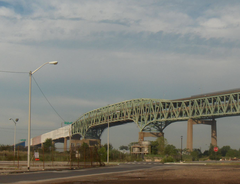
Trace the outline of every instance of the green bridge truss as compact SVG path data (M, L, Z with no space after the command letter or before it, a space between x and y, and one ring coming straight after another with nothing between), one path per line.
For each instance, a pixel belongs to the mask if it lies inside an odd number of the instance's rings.
M193 96L189 98L174 100L150 99L142 98L144 99L135 99L121 102L96 109L84 114L71 125L72 135L79 134L83 138L97 138L99 139L104 129L108 127L108 123L110 127L120 125L131 122L135 122L139 128L140 132L144 131L151 132L162 132L170 124L177 121L186 121L189 119L213 119L228 116L233 116L240 115L240 107L239 103L240 89L231 91L214 93L196 96Z

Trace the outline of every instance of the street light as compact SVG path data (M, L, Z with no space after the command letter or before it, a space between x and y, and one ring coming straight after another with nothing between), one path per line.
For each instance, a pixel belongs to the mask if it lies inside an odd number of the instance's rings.
M109 165L109 157L110 147L110 143L109 138L110 140L109 135L109 123L110 115L114 114L112 113L108 114L108 131L107 144L107 162ZM116 113L119 113L121 111L116 111ZM109 112L109 110L107 111Z
M181 163L182 161L182 142L183 136L181 136Z
M108 116L108 132L107 145L107 162L109 165L109 114Z
M28 161L27 159L28 165L27 163L28 167L28 170L30 170L30 144L31 128L31 87L32 75L45 65L47 64L51 64L56 65L59 63L56 61L50 61L52 62L47 62L42 65L38 68L32 72L31 70L29 73L29 109L28 124L28 157L27 155Z
M109 112L109 103L108 106L108 130L107 143L107 164L109 164L109 115L110 117Z
M16 137L16 121L17 123L19 119L17 117L15 120L11 118L8 120L12 120L13 121L15 125L14 132L14 161L15 159L15 151Z

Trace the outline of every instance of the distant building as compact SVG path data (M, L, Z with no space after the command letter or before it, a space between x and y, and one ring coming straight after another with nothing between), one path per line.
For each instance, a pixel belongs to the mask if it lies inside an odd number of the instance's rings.
M16 147L20 146L25 147L25 141L23 141L21 142L16 144Z

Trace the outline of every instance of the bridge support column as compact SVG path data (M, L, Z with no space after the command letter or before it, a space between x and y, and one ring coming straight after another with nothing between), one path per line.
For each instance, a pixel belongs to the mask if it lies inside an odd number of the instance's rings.
M215 146L217 146L217 133L216 124L216 120L213 119L212 121L210 120L194 120L190 119L188 120L187 137L187 150L188 148L191 152L193 149L193 125L198 124L212 125L211 126L211 144Z
M193 127L194 121L191 119L188 120L187 133L187 150L188 148L191 152L193 148Z
M146 137L164 137L164 133L162 132L139 132L139 143L145 140L143 139Z
M67 151L67 139L68 141L67 137L64 137L64 151Z
M101 139L84 139L80 140L71 140L71 143L69 143L73 146L71 147L76 147L80 146L84 143L88 144L90 146L100 146L101 144Z

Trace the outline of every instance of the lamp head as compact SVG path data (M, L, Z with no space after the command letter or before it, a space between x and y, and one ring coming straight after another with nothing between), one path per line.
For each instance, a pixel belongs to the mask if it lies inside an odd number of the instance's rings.
M19 118L15 118L17 119L14 121L18 122L19 120Z
M52 61L48 63L51 64L57 65L58 63L58 61Z

